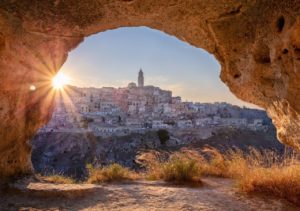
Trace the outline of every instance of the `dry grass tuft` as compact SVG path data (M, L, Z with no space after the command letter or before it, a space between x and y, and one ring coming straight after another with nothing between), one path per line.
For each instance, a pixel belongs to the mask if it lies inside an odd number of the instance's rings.
M161 169L159 177L166 181L170 182L174 182L179 184L183 183L200 184L202 183L200 177L201 175L200 168L196 161L194 160L189 159L185 158L184 159L175 157L166 162L161 165Z
M193 158L192 154L188 154L179 152L181 153L176 153L172 154L169 158L164 160L165 161L160 161L154 160L154 156L147 155L150 160L145 161L149 164L145 165L148 166L146 175L148 179L152 180L161 179L168 182L172 182L178 184L183 184L198 185L202 183L200 178L201 176L201 169L199 163L197 159Z
M247 154L242 151L237 149L229 150L224 154L214 148L207 148L199 152L194 150L184 149L179 152L171 154L168 159L162 160L157 159L159 154L143 156L146 163L148 179L162 179L166 181L179 182L186 182L195 183L199 182L202 175L230 178L236 179L237 183L241 190L250 193L261 192L287 199L287 200L296 204L300 204L300 166L299 157L294 153L286 154L281 156L272 151L261 151L251 148Z
M202 164L203 174L214 176L218 176L236 179L240 189L248 193L254 193L256 192L265 193L287 199L287 200L296 204L300 205L300 164L299 159L295 153L286 154L281 156L272 151L261 151L251 148L250 148L249 153L246 154L239 150L231 150L223 155L215 149L207 149L203 151L212 155L210 160Z
M94 168L90 163L87 167L89 174L89 176L87 180L87 183L97 184L105 182L112 182L129 180L136 179L138 175L134 172L129 170L129 169L122 166L118 164L112 164L106 167L98 168Z
M69 177L64 176L60 175L49 175L47 176L38 176L40 179L46 182L57 184L75 184L76 182L75 180Z
M257 159L248 159L252 156L248 155L248 156L244 154L244 152L238 149L232 150L228 150L225 154L221 152L214 148L206 148L201 152L205 154L207 158L203 161L201 165L202 167L202 174L208 176L214 176L228 178L238 178L242 177L244 173L248 170L250 164L255 163L251 161L255 161Z
M300 205L300 164L295 165L281 166L275 165L269 168L263 167L257 167L249 170L248 174L246 174L238 180L238 184L241 189L242 190L248 193L253 193L258 192L270 194L276 196L287 199L287 200L296 204Z

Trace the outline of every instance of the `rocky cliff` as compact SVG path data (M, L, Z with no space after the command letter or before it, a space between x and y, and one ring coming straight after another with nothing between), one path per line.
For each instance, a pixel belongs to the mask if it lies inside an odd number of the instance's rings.
M33 145L32 162L36 172L45 175L50 174L60 174L70 176L79 179L84 179L87 173L85 166L90 163L96 166L104 166L113 163L118 163L124 166L134 169L140 169L140 165L135 161L139 154L149 150L161 150L174 151L178 150L182 147L189 147L201 149L206 146L211 146L221 150L236 147L242 150L246 151L249 147L253 147L257 149L270 149L278 151L279 153L284 151L284 146L276 139L275 130L271 130L265 132L227 128L220 128L215 130L211 136L202 139L203 135L195 131L188 130L170 134L170 139L162 144L156 131L151 131L144 134L131 134L126 136L110 137L106 138L96 137L91 134L81 133L71 133L61 132L41 133L37 134L32 141Z

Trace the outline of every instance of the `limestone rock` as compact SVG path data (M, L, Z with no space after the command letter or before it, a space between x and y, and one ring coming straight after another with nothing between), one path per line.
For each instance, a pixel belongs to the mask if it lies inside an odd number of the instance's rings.
M68 53L89 35L111 29L124 26L146 26L163 31L195 46L202 48L215 55L222 67L221 79L237 97L265 108L277 127L279 137L281 141L300 150L300 91L299 87L300 45L300 5L298 0L262 0L258 1L238 0L142 0L87 0L83 1L73 0L66 1L56 0L43 1L37 0L2 0L0 4L0 152L0 177L9 178L31 172L30 153L30 146L27 142L35 133L37 129L48 121L52 111L52 91L49 82L52 76L58 71L67 58ZM37 87L34 91L30 90L30 86Z

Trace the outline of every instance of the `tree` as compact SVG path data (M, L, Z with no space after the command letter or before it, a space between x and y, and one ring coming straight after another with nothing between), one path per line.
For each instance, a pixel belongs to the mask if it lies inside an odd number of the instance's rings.
M161 144L164 145L170 138L169 132L168 131L164 129L161 129L157 131L157 134L159 138Z

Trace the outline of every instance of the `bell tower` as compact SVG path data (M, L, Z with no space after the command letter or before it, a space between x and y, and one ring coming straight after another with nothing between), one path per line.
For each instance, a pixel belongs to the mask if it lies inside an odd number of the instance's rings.
M138 75L138 87L144 87L144 77L142 69L140 69Z

